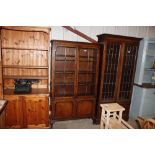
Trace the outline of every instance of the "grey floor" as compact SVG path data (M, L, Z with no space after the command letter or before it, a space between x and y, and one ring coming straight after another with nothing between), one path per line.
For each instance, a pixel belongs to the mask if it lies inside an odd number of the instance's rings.
M99 129L99 125L97 125L93 124L92 119L77 119L79 120L75 120L61 121L55 122L53 125L53 129ZM131 120L127 122L132 126L133 126L133 128L137 129L138 127L135 121L134 120Z

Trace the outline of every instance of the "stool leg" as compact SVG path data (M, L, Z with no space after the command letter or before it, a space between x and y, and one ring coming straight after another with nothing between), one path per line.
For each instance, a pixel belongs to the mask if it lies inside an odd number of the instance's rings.
M105 112L102 108L101 118L100 123L100 129L103 129L104 127L104 122L105 116Z
M105 123L105 129L108 129L109 127L109 122L110 116L110 112L107 112Z
M116 119L116 112L113 112L113 118Z
M119 123L121 123L122 117L122 115L123 111L120 111L119 114L119 118L118 119Z

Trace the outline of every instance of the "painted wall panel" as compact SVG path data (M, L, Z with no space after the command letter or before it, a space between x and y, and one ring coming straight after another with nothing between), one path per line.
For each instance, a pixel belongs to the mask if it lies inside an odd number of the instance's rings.
M136 37L145 38L143 37L148 37L155 38L155 27L151 26L150 27L148 26L75 26L73 27L80 31L93 38L93 39L97 40L96 34L97 35L104 33L107 33L121 35ZM53 39L57 39L73 41L79 41L88 42L88 41L71 32L60 26L52 26L51 37Z
M128 35L128 27L126 26L116 26L115 29L115 34L118 34L126 36Z
M128 31L127 35L130 36L134 37L138 36L138 27L136 26L128 26Z
M145 26L139 26L138 29L137 36L139 37L143 37L141 38L145 37L143 36L148 37L148 33L149 27Z
M149 26L148 36L151 38L155 38L155 27L151 26L150 28Z

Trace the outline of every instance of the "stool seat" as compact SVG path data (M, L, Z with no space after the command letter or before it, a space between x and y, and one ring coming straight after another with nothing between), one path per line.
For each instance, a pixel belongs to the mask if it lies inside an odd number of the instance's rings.
M109 112L122 111L126 110L125 109L125 108L121 106L117 103L111 103L109 104L104 104L100 105L102 109L103 107L104 109L105 110Z

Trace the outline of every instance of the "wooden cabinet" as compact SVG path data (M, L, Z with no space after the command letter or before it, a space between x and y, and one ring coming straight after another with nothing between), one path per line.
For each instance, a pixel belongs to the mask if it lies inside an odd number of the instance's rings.
M8 102L6 109L6 128L22 128L23 126L23 115L22 98L19 96L15 96L9 95L11 96L4 96L5 100L9 101Z
M73 99L64 99L66 100L60 99L55 99L55 101L51 103L54 105L52 106L53 116L55 119L70 119L74 117L74 103Z
M8 128L28 128L39 127L44 126L42 127L48 126L48 116L49 112L48 107L49 85L49 68L48 61L50 53L49 50L50 40L49 42L50 34L50 27L40 27L6 26L2 26L1 29L1 47L0 72L3 72L0 75L0 86L3 90L0 90L0 97L4 95L4 97L8 102L6 122ZM19 94L14 92L15 86L15 80L19 80L23 79L24 80L28 80L28 79L32 81L32 91L28 93L23 93Z
M18 95L14 96L10 95L8 96L4 96L8 103L6 110L6 128L36 128L47 127L49 126L48 111L49 111L48 104L48 97L42 96L20 96Z
M35 96L33 98L29 96L25 96L24 98L23 96L23 102L24 118L24 123L26 124L24 124L26 128L41 127L47 127L49 126L48 111L49 111L48 104L48 97L42 96L44 97L37 96L39 97Z
M138 50L140 38L127 37L123 36L113 35L104 34L98 36L98 42L99 42L101 46L100 53L101 51L100 64L100 70L98 90L97 106L96 113L97 122L99 122L100 117L101 113L100 104L117 102L125 108L125 111L123 115L123 118L127 120L128 119L128 115L131 99L133 85L133 81L135 73L135 69L136 65Z
M63 120L81 118L94 118L94 111L96 103L97 85L98 78L99 54L99 46L96 44L65 41L55 40L51 42L52 46L52 63L51 86L52 94L51 92L52 108L52 120Z

